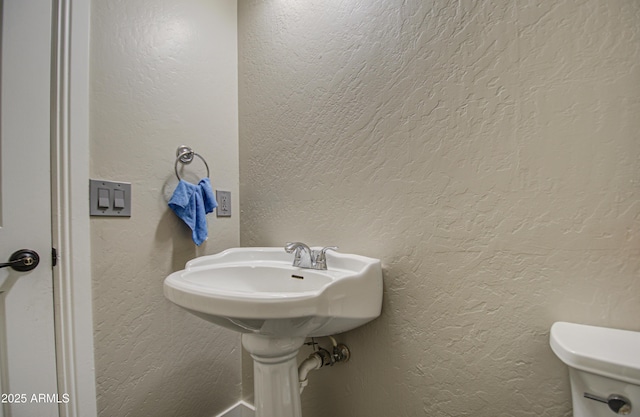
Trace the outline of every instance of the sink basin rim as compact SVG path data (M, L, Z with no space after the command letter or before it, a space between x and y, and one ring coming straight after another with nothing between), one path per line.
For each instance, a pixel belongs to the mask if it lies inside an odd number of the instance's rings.
M184 270L174 272L164 280L164 294L169 300L206 320L208 315L213 317L208 320L220 325L220 318L227 319L233 318L254 320L289 319L312 316L322 319L326 318L332 327L341 328L350 327L346 323L365 323L378 317L381 312L382 288L382 276L380 260L357 255L332 252L327 253L328 271L320 271L298 268L291 265L292 255L285 252L282 248L260 247L256 248L231 248L217 254L200 257L187 262ZM222 268L232 268L239 266L245 267L254 266L258 269L274 267L297 275L320 277L327 281L308 291L285 292L279 291L264 291L255 294L245 291L228 291L218 288L208 291L205 285L189 282L184 276ZM345 325L340 326L341 320Z
M226 298L255 300L262 299L266 301L270 299L279 300L307 299L317 295L326 289L334 280L343 278L347 274L343 271L317 271L309 270L265 262L257 262L245 265L229 263L211 266L206 266L178 271L168 277L170 283L179 283L181 290L190 292L194 294L200 294L204 291L210 297L216 299L222 297ZM325 281L320 285L303 290L291 291L271 289L261 290L256 289L252 291L217 287L213 291L212 284L223 284L222 279L218 279L210 285L197 281L205 281L206 278L197 279L199 273L217 272L222 270L231 271L237 273L243 272L256 274L265 273L273 273L277 270L286 271L282 279L293 280L293 275L301 276L307 279L311 277L318 281ZM251 281L247 278L234 277L226 280Z

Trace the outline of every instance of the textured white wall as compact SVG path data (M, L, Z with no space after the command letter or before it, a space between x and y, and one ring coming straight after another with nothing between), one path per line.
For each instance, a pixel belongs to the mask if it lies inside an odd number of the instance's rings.
M302 399L305 417L334 416L557 416L570 414L567 370L548 348L548 330L554 321L562 320L640 330L640 2L635 0L525 1L322 0L246 0L239 2L241 238L242 246L279 245L294 239L317 245L339 245L340 249L383 259L385 294L382 316L375 322L340 337L354 350L351 363L314 373Z
M213 213L208 216L210 240L197 249L190 238L190 231L165 205L177 183L174 173L175 150L184 143L204 156L209 164L214 188L232 191L233 199L238 197L237 59L237 12L235 0L99 0L92 3L91 71L91 176L95 178L132 182L133 192L132 218L91 218L96 369L99 415L106 417L129 416L167 416L212 417L238 400L241 393L241 349L238 335L206 322L173 305L163 297L162 280L193 257L216 252L239 244L239 216L218 220ZM186 178L195 181L207 171L197 158L185 171Z

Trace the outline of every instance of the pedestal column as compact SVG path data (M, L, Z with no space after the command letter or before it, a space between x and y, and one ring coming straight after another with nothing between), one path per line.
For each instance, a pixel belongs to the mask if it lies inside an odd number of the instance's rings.
M256 413L254 417L301 417L300 397L296 356L304 341L305 337L285 338L272 338L255 334L244 333L242 337L242 344L254 360L254 389Z

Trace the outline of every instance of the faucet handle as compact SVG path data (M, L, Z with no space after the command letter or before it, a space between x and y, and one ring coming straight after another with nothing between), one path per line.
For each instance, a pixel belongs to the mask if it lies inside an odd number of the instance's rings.
M329 246L321 249L322 250L315 251L315 257L316 269L326 270L327 269L326 260L326 252L329 250L336 250L339 248L336 246Z
M304 244L301 242L286 242L284 248L287 253L291 253L295 250L299 250Z
M337 251L339 248L336 246L330 246L322 248L320 252L323 257L325 257L326 253L328 250L332 250Z
M310 251L309 247L304 243L300 242L287 242L284 248L287 253L298 253L302 250L307 249L305 250Z

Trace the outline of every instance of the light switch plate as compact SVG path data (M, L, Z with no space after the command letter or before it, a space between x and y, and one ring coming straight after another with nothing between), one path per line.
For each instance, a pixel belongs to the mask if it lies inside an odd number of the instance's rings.
M231 217L231 192L227 191L216 190L216 198L218 205L216 212L216 217Z
M131 217L131 183L115 182L104 180L96 180L90 179L90 216L106 216ZM104 208L106 198L109 200ZM103 190L101 196L99 190ZM104 193L105 189L109 193ZM118 201L116 202L116 196Z

